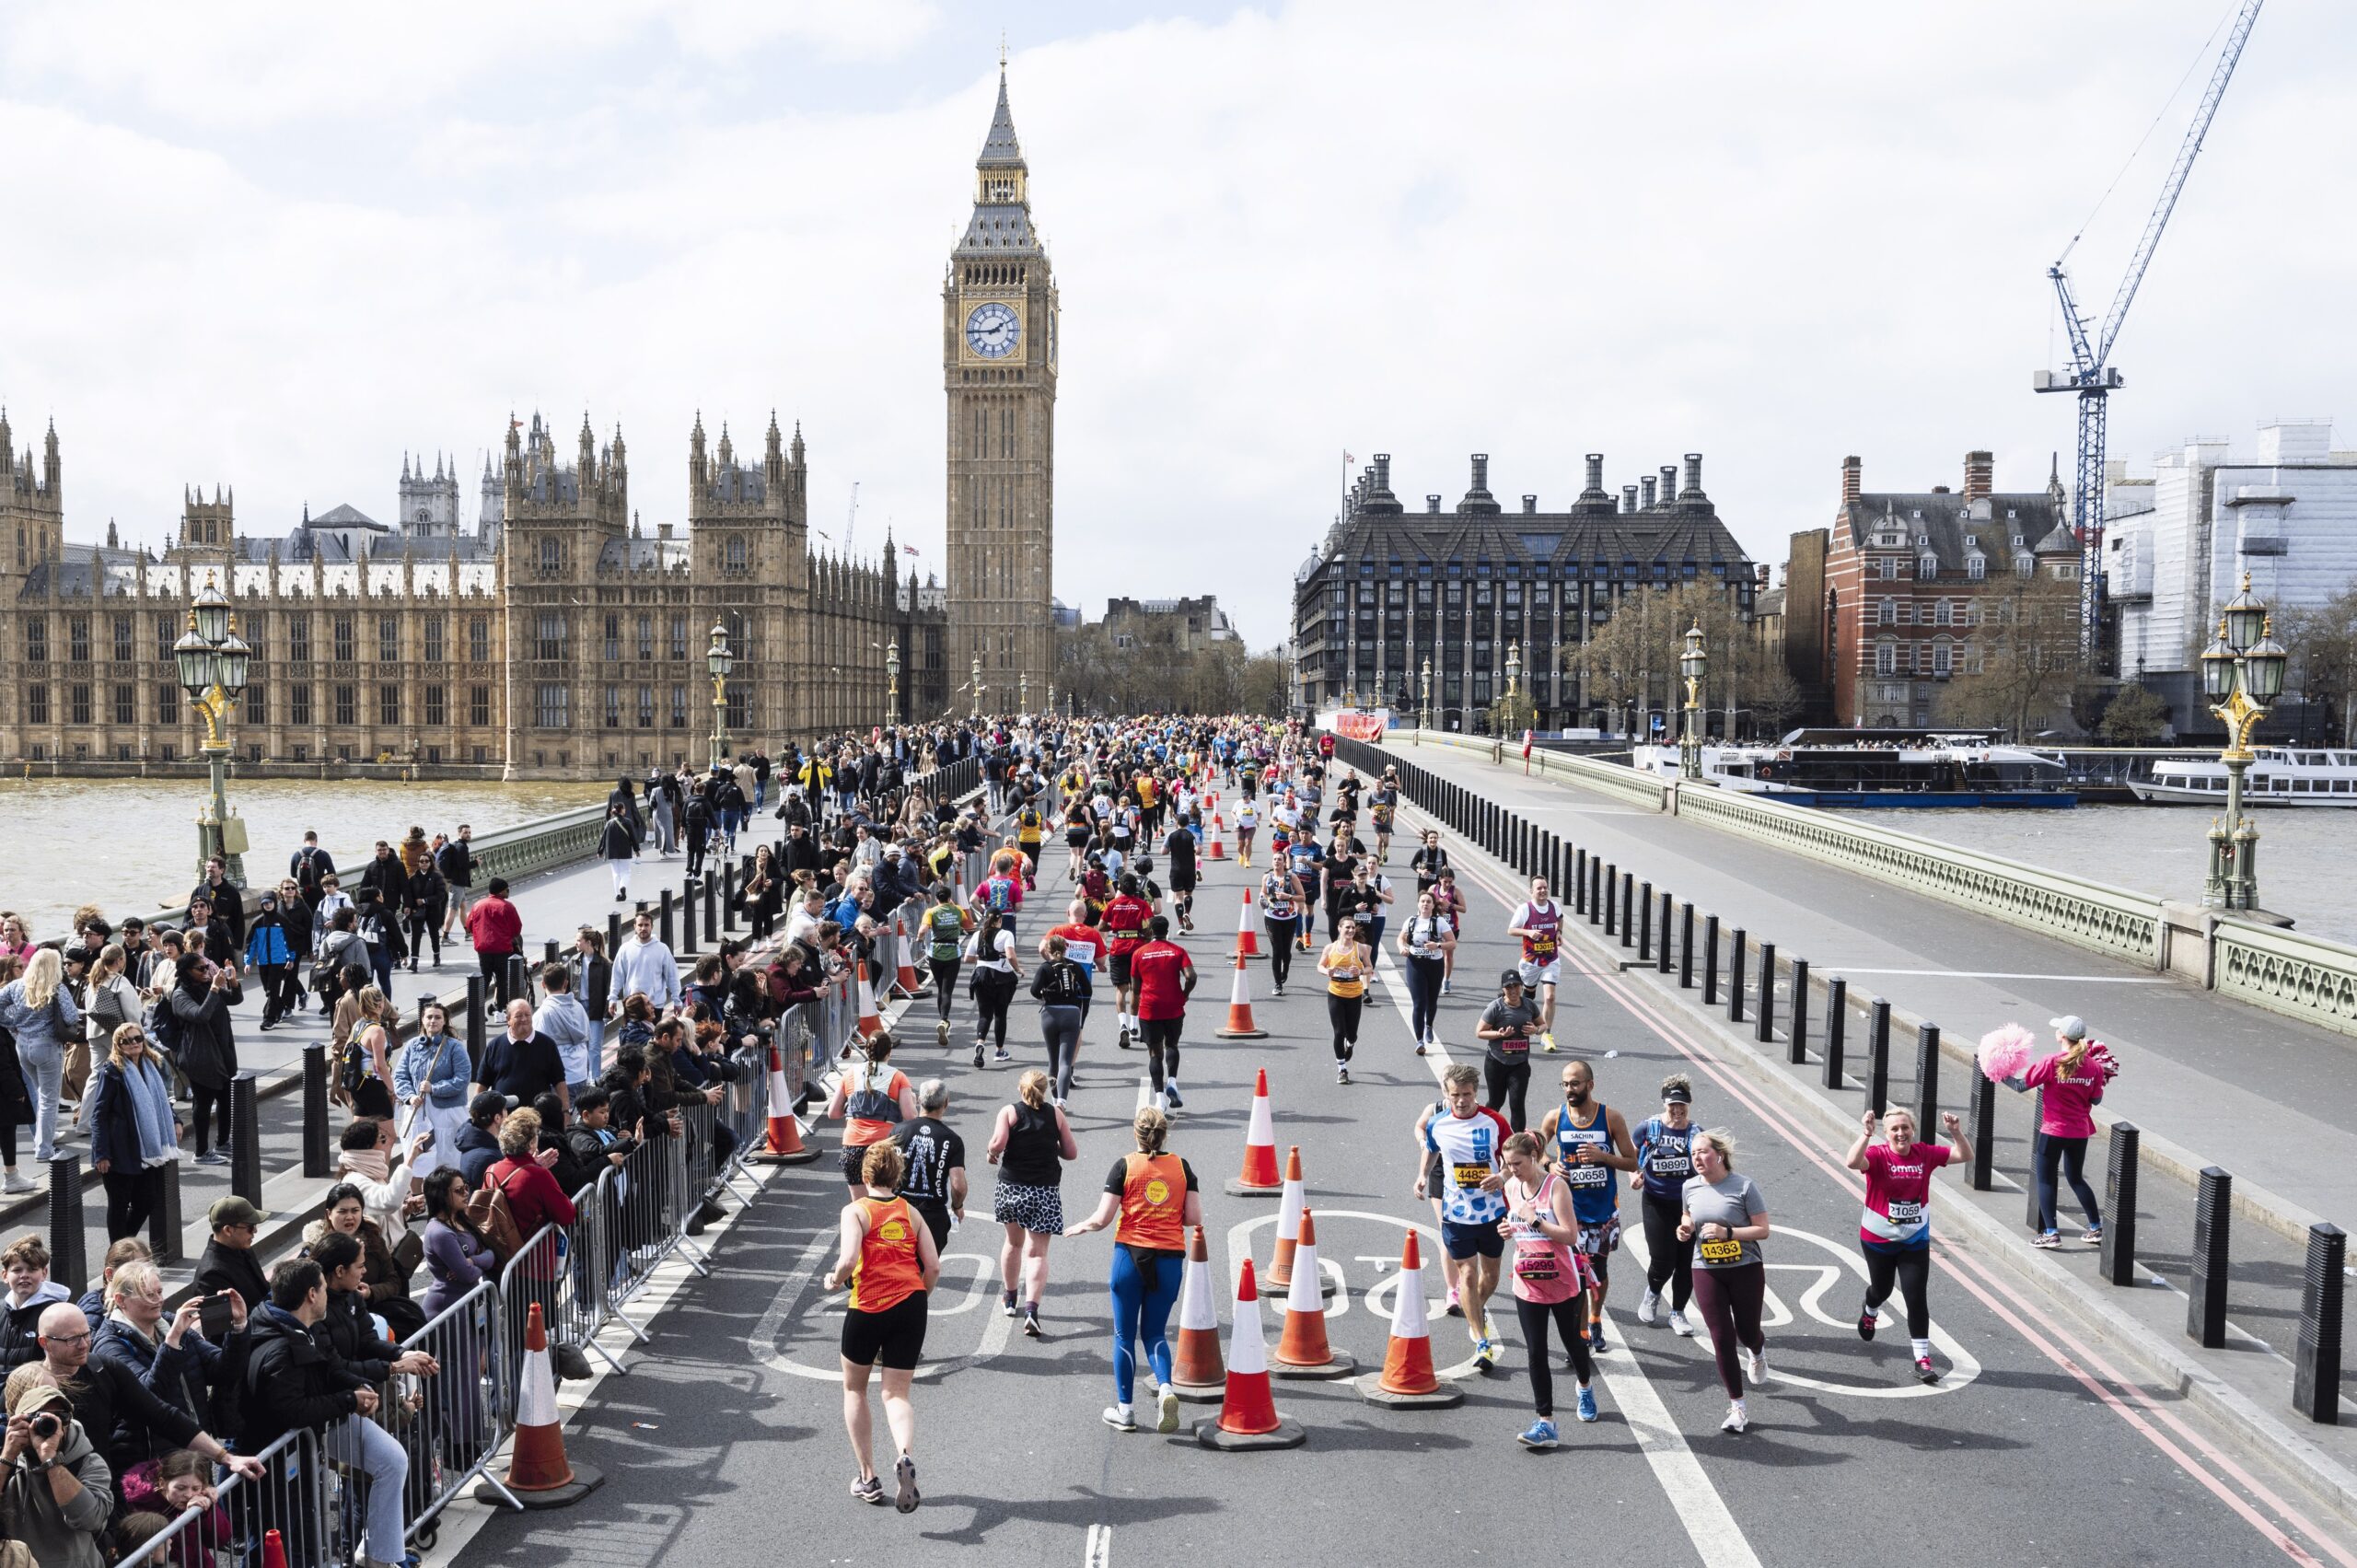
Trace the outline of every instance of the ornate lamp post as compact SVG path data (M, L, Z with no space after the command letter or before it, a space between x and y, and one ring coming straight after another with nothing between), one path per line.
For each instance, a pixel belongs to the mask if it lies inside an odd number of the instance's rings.
M900 659L898 640L895 636L887 645L885 663L888 679L888 724L898 726L901 719L899 687Z
M2202 903L2238 912L2258 909L2255 860L2258 830L2242 808L2244 775L2254 756L2248 746L2253 729L2282 692L2289 655L2273 638L2268 607L2252 595L2247 573L2239 594L2223 610L2218 635L2201 655L2204 687L2214 714L2225 724L2229 737L2220 757L2229 774L2225 815L2209 829L2210 854Z
M979 721L982 713L984 689L981 669L981 661L978 653L973 658L971 667L972 718Z
M717 769L726 756L726 736L725 723L726 682L733 668L734 659L724 621L716 618L711 631L707 656L707 668L713 683L713 727L711 740L711 765Z
M1028 669L1018 675L1018 716L1028 717Z
M1428 654L1422 661L1421 671L1421 705L1418 745L1421 745L1421 731L1431 727L1432 721L1431 705L1433 672L1431 659Z
M1055 690L1051 680L1048 685L1043 709L1043 714L1051 720L1055 704L1054 699Z
M1506 737L1518 728L1519 699L1519 683L1522 663L1518 641L1509 643L1505 665L1506 686L1500 704L1504 710L1498 732L1501 737Z
M193 598L188 616L188 630L172 648L179 681L206 725L201 749L208 764L211 800L198 819L200 833L199 878L203 878L208 859L222 858L226 877L235 886L244 886L241 857L246 845L243 821L230 816L226 798L226 768L230 749L228 726L231 714L248 682L252 650L237 633L228 602L209 573L204 586Z
M1701 721L1701 690L1708 664L1703 634L1698 620L1685 635L1683 650L1679 659L1679 670L1685 683L1679 746L1681 777L1689 781L1702 778Z

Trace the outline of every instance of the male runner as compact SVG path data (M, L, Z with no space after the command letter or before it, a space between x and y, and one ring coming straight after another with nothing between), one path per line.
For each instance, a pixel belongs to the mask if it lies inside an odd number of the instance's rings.
M1105 934L1110 976L1116 987L1118 1045L1128 1050L1138 1018L1138 989L1131 962L1135 952L1145 944L1154 912L1134 874L1121 877L1116 894L1105 906L1101 925Z
M1619 1244L1620 1227L1617 1213L1619 1180L1613 1173L1637 1169L1635 1149L1621 1114L1594 1100L1593 1067L1585 1060L1574 1059L1564 1065L1562 1075L1564 1102L1550 1111L1540 1127L1540 1139L1555 1141L1554 1163L1571 1190L1581 1233L1577 1249L1589 1260L1595 1278L1590 1293L1588 1337L1591 1350L1603 1349L1602 1308L1608 1285L1608 1257Z
M1197 879L1196 842L1185 819L1181 819L1173 828L1164 846L1169 865L1168 877L1172 907L1181 932L1190 934L1195 930L1192 913Z
M1416 1121L1417 1169L1414 1190L1419 1198L1430 1196L1429 1162L1438 1156L1436 1178L1440 1187L1445 1272L1463 1310L1480 1369L1489 1371L1496 1356L1485 1307L1497 1283L1504 1240L1497 1227L1505 1212L1501 1149L1511 1132L1501 1116L1479 1104L1480 1075L1470 1065L1453 1064L1443 1074L1444 1105L1427 1109Z
M1157 914L1151 919L1150 938L1131 954L1129 963L1134 984L1138 1022L1148 1051L1154 1108L1166 1112L1184 1107L1178 1082L1178 1049L1186 1001L1196 982L1197 973L1186 950L1168 941L1169 922Z
M1541 1028L1539 1038L1544 1051L1551 1053L1559 1050L1551 1030L1555 1016L1562 921L1561 906L1550 900L1548 879L1543 876L1531 878L1529 898L1515 909L1509 920L1508 935L1521 938L1521 970L1526 985L1532 988L1538 1005Z

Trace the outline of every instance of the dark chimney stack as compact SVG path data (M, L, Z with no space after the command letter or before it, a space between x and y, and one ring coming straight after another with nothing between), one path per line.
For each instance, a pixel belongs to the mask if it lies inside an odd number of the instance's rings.
M1476 453L1471 456L1471 489L1476 493L1487 492L1487 455Z
M1585 479L1581 499L1585 500L1596 500L1607 498L1602 484L1603 454L1590 453L1585 456Z
M1853 455L1843 458L1842 465L1841 500L1845 505L1859 501L1862 494L1862 459Z
M1375 481L1374 489L1378 492L1388 492L1388 477L1389 455L1378 453L1375 457L1374 464Z
M1655 507L1656 479L1653 476L1647 474L1641 482L1642 509L1650 511Z
M1428 494L1426 498L1428 513L1436 514L1440 512L1441 508L1442 496L1438 494Z
M1687 453L1685 457L1685 482L1679 496L1680 501L1690 499L1699 501L1706 498L1701 483L1701 453Z
M1529 494L1525 494L1522 498L1524 514L1535 515L1538 508L1538 495Z
M1625 514L1634 514L1637 510L1638 486L1631 484L1622 486L1622 499L1621 511Z
M1976 450L1966 453L1963 492L1963 498L1968 503L1988 497L1992 492L1993 454L1986 450Z
M1659 497L1662 505L1666 507L1671 505L1677 497L1678 489L1677 479L1677 469L1673 466L1663 466L1660 470Z

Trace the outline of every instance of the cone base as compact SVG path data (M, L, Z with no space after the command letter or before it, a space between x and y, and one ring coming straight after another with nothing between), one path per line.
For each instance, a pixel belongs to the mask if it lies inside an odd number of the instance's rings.
M1283 1192L1283 1183L1280 1181L1265 1186L1245 1184L1238 1179L1229 1179L1224 1185L1225 1193L1232 1196L1278 1198Z
M1223 1028L1215 1031L1215 1038L1224 1039L1266 1039L1269 1031L1256 1028L1246 1029L1240 1029L1230 1028Z
M1218 1405L1223 1402L1225 1395L1225 1377L1221 1381L1201 1384L1175 1381L1169 1386L1173 1393L1183 1402L1201 1404Z
M1354 1388L1365 1401L1384 1407L1398 1409L1440 1409L1454 1408L1463 1403L1465 1397L1463 1389L1445 1382L1433 1391L1426 1393L1398 1393L1384 1389L1381 1386L1382 1373L1366 1374L1354 1380Z
M777 1166L799 1166L817 1162L823 1151L807 1144L801 1151L790 1154L775 1154L764 1148L756 1150L746 1156L749 1163Z
M602 1471L591 1466L575 1461L571 1463L572 1481L562 1486L547 1490L524 1491L516 1489L510 1482L508 1489L515 1500L529 1512L568 1506L578 1502L603 1484L605 1477ZM476 1486L473 1496L477 1502L495 1506L505 1506L508 1500L487 1481Z
M1269 1360L1269 1373L1274 1378L1297 1380L1331 1380L1349 1376L1356 1371L1355 1360L1348 1353L1329 1352L1330 1360L1318 1364L1304 1365L1288 1364L1271 1353Z
M1290 1273L1283 1279L1278 1279L1272 1272L1260 1277L1272 1299L1289 1294L1292 1283ZM1334 1296L1336 1288L1332 1276L1320 1270L1319 1291L1321 1299L1329 1300Z
M1306 1431L1297 1423L1281 1417L1276 1430L1261 1434L1236 1434L1221 1429L1216 1416L1199 1422L1194 1428L1197 1440L1203 1446L1224 1452L1248 1452L1279 1450L1301 1446L1306 1442Z

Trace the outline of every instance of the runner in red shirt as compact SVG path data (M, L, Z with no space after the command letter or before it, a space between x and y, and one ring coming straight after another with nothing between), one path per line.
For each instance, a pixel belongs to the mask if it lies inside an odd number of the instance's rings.
M1147 939L1149 923L1154 917L1153 904L1143 896L1143 887L1132 873L1122 876L1119 892L1105 907L1102 924L1109 958L1109 972L1117 992L1118 1045L1127 1050L1141 1016L1138 1008L1138 989L1132 970L1132 958Z
M1150 1057L1150 1072L1155 1109L1167 1111L1183 1107L1178 1083L1178 1048L1186 1001L1198 979L1190 958L1183 948L1167 940L1170 924L1166 917L1155 914L1150 921L1151 939L1137 947L1127 961L1136 987L1138 1020Z
M1066 947L1065 957L1087 972L1093 983L1106 959L1106 937L1103 932L1086 921L1086 900L1076 899L1068 906L1068 922L1050 929L1038 947L1043 958L1048 956L1048 941L1055 937L1063 937ZM1080 1005L1084 1023L1088 1010L1088 1004L1085 1001Z

